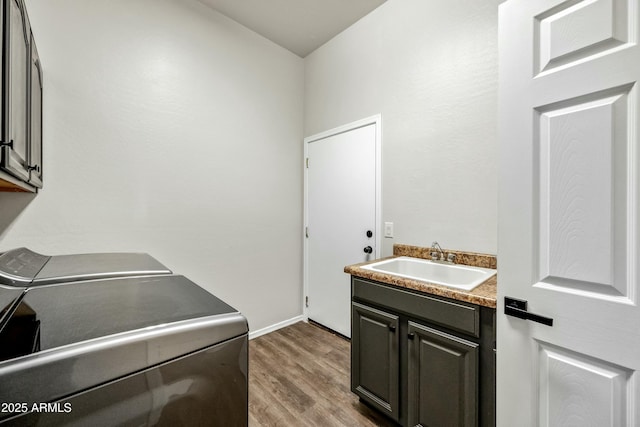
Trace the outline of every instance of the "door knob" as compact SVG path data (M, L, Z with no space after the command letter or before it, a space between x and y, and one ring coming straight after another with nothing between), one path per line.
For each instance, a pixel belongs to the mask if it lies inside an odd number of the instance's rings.
M368 246L364 248L364 252L368 254L370 254L374 251L373 250L371 246Z

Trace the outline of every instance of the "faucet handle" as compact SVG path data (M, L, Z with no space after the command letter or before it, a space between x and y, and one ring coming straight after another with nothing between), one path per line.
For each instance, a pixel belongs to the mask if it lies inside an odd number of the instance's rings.
M431 252L431 256L432 260L436 261L439 260L439 256L438 256L439 254L438 253L434 251L435 252Z
M452 253L449 253L447 256L447 261L451 263L454 263L456 259L456 255Z

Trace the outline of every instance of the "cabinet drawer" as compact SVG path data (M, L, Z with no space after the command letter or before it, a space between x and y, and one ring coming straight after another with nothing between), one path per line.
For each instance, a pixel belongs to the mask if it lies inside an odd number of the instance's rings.
M477 337L480 331L479 323L480 313L479 307L471 304L448 301L422 294L410 292L405 290L352 277L352 294L354 298L394 309L416 318L422 319Z

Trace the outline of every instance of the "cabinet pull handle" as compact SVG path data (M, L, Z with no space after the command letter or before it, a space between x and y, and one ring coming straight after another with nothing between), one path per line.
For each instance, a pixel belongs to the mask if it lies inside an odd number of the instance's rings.
M391 332L395 332L396 330L396 326L394 325L388 325L388 328Z
M413 340L415 337L415 333L409 333L408 335L408 339L411 340Z
M28 169L31 171L31 170L35 170L36 172L40 172L40 166L38 165L30 165Z

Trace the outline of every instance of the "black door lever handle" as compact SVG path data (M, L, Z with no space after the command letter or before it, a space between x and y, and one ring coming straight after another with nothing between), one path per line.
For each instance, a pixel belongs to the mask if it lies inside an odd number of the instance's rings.
M553 319L528 312L527 309L527 301L513 298L509 297L505 297L504 306L504 313L507 315L513 316L521 319L534 321L548 326L553 326Z

